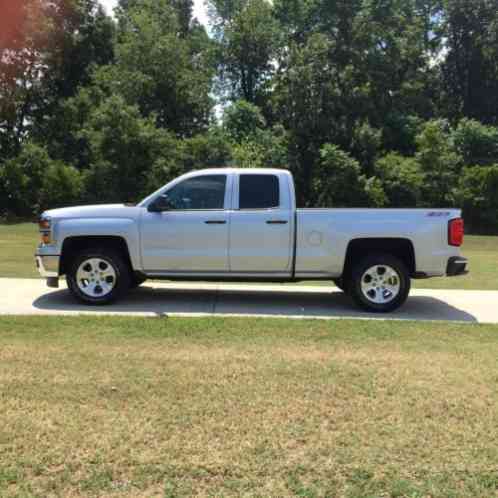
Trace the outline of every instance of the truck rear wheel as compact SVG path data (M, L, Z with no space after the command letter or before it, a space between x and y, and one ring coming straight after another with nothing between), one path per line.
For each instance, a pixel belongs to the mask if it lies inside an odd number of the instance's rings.
M80 252L71 261L69 270L66 277L68 287L75 298L86 304L102 305L111 303L128 291L131 283L130 269L118 251L110 249L88 249Z
M130 288L133 289L137 288L143 284L147 279L146 277L137 275L132 275L131 277L130 284Z
M389 254L375 254L367 257L361 261L353 268L350 293L354 301L360 306L368 311L377 312L390 312L402 306L408 297L411 285L409 273L404 263L397 258Z

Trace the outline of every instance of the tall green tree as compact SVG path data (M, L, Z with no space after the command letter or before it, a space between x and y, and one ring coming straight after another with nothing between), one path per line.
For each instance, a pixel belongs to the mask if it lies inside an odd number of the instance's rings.
M192 29L197 25L193 17L193 0L170 0L169 5L175 9L179 27L179 32L183 37L187 36ZM118 15L121 15L127 11L140 9L144 0L119 0L118 5Z
M156 128L153 117L143 118L136 106L128 105L121 96L111 96L97 107L92 109L84 127L80 132L80 136L88 143L90 168L85 173L86 184L90 201L112 201L116 202L137 201L148 193L150 185L150 176L160 170L166 178L182 172L176 157L177 141L165 129Z
M210 9L214 35L218 45L218 58L220 66L220 81L223 89L231 99L243 99L251 103L263 104L266 94L269 90L268 84L275 69L277 52L281 40L279 26L274 18L271 4L266 0L248 0L237 2L230 0L211 0Z
M31 126L31 118L34 110L40 105L43 88L41 75L46 69L45 57L51 47L52 35L52 29L44 10L44 5L37 0L29 0L25 3L21 2L10 2L2 11L0 31L0 161L20 152L22 141L26 138Z
M345 133L344 112L340 112L335 105L342 106L337 94L339 93L334 79L335 69L329 65L328 56L330 42L324 35L316 34L309 39L303 48L294 42L289 48L289 53L275 80L275 88L273 99L276 112L289 135L289 167L295 176L298 200L301 205L309 205L313 203L311 184L320 155L320 149L325 142L344 144Z
M456 119L463 117L473 118L487 124L498 124L498 0L446 0L444 12L444 31L447 53L442 68L442 74L445 93L445 104L449 118Z
M63 0L59 8L50 13L52 25L65 27L53 33L55 46L47 55L47 69L43 77L42 86L44 90L42 97L43 103L33 114L33 135L38 141L47 143L50 154L69 162L75 151L67 147L67 128L63 118L64 104L67 99L76 95L80 88L90 84L93 72L96 68L112 63L114 59L114 42L115 26L113 20L105 14L98 0Z
M9 27L3 34L0 50L0 142L2 149L0 154L8 156L19 151L22 141L30 135L47 144L51 150L54 141L61 140L64 132L58 126L57 114L64 99L75 94L79 86L89 83L91 69L97 65L108 63L113 57L112 39L113 33L113 22L105 16L97 0L56 0L49 2L42 0L13 1L8 9Z
M120 0L114 19L105 15L97 0L0 0L0 198L2 211L26 215L31 206L69 202L78 194L83 200L135 200L180 173L205 166L283 166L294 172L299 205L441 206L462 205L472 225L483 231L495 218L480 215L483 208L495 213L496 167L498 160L498 0L229 0L208 0L211 24L207 30L194 19L192 0ZM44 177L62 188L51 190ZM78 188L71 191L70 176Z
M157 126L171 130L179 136L190 136L207 128L212 114L213 100L210 94L214 69L211 56L211 43L204 30L196 24L186 37L176 7L168 0L141 0L130 4L128 8L120 10L118 18L119 25L115 49L117 62L98 71L95 77L95 83L105 90L107 94L120 94L128 104L137 105L144 117L154 116Z
M332 143L353 154L361 161L367 173L371 173L377 154L383 147L413 151L415 147L415 134L409 125L418 119L430 119L437 111L434 96L437 92L437 69L430 64L438 45L431 46L428 42L426 19L410 0L389 1L369 1L319 0L315 2L300 0L278 0L275 5L276 17L281 21L288 43L278 62L272 98L275 103L276 113L290 132L291 168L298 178L300 196L310 201L310 186L319 156L319 150L324 143ZM376 131L367 137L365 123Z

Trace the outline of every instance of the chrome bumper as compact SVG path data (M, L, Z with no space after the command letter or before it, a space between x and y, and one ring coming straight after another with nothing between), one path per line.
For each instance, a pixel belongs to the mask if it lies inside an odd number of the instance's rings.
M47 278L59 278L59 273L60 255L40 255L36 254L35 257L36 265L41 276Z

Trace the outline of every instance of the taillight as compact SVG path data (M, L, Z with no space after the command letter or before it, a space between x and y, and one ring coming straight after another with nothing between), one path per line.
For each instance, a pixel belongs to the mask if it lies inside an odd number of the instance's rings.
M448 239L448 245L455 246L459 247L463 244L464 234L464 220L461 218L457 218L450 221L449 220Z

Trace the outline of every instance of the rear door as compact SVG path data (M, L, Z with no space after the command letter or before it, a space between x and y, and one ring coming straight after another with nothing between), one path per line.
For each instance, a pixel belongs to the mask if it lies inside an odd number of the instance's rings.
M262 174L250 172L235 175L234 192L234 209L230 214L229 257L231 273L259 273L279 276L283 274L287 275L291 273L292 219L292 213L288 206L288 187L283 177L275 174Z

